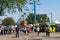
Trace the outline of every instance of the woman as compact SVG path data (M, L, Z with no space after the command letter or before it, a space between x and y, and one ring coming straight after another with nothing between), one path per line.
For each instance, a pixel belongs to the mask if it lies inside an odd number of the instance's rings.
M50 37L50 29L48 25L46 25L46 36Z

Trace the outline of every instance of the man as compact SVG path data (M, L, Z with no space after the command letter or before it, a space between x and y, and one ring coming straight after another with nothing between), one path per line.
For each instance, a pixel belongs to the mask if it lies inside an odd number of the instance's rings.
M39 32L40 28L38 26L37 28L38 35L39 37Z
M40 26L41 25L37 24L37 33L39 37Z
M14 28L16 29L16 37L19 37L19 27Z

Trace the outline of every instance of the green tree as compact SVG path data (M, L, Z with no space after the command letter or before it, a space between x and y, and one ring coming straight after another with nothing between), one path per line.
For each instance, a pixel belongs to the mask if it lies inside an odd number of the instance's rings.
M49 21L49 19L47 15L48 14L37 14L36 16L36 20L38 23L46 21ZM30 13L27 18L28 22L31 24L32 23L33 25L34 21L34 14L32 13Z
M29 24L34 23L34 14L32 13L30 13L27 18Z
M37 14L37 20L40 22L49 21L49 16L48 18L47 14Z
M27 2L27 0L0 0L0 15L4 15L4 10L7 10L8 12L12 11L10 12L15 12L17 7L18 11L22 11L22 7L24 7L24 6Z
M15 25L15 20L14 22L13 18L7 17L9 18L5 18L2 22L2 23L4 26L8 26Z

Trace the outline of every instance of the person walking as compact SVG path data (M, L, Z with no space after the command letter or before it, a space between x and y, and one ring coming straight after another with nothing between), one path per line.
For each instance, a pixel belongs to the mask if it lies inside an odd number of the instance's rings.
M39 32L40 28L38 26L37 28L37 34L39 37Z
M4 31L4 27L2 26L1 26L1 33L2 35Z
M9 34L13 33L12 32L12 27L10 27L9 30Z
M40 26L41 25L37 24L37 34L39 37L40 30Z
M49 37L50 37L50 28L47 24L46 26L46 36Z
M16 37L19 37L19 27L14 28L16 29Z
M25 26L24 25L23 30L23 31L26 36L27 27Z

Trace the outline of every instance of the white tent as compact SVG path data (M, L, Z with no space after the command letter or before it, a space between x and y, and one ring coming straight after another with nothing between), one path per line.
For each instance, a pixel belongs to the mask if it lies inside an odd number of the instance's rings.
M56 24L60 24L60 21L55 21Z

